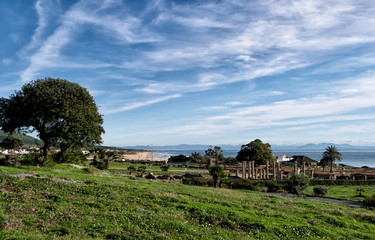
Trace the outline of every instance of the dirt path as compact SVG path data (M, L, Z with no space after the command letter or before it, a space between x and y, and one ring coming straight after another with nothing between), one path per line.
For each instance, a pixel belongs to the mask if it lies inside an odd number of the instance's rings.
M362 203L361 201L356 201L346 200L336 199L324 197L306 196L303 198L316 201L319 201L333 203L342 204L347 205L353 207L359 207L363 204ZM292 194L288 194L284 195L281 193L273 192L275 193L267 193L269 192L263 194L270 195L274 195L276 196L296 198L297 196Z

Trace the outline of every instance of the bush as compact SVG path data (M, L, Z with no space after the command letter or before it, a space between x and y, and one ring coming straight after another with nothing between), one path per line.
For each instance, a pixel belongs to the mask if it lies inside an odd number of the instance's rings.
M357 194L356 197L364 197L363 194L365 192L365 188L363 187L358 187L356 190Z
M168 171L169 170L169 166L167 165L164 165L160 166L160 169L163 171Z
M313 189L315 197L316 196L324 196L328 193L328 189L325 187L319 186L315 186Z
M33 166L42 164L43 163L42 158L42 154L38 152L32 152L34 153L30 153L23 157L21 161L21 165L29 165Z
M375 195L372 195L370 198L370 196L365 198L363 201L363 207L372 209L373 208L375 207Z
M136 170L135 166L128 166L128 168L127 168L130 174L131 174L136 171Z
M208 179L203 177L197 177L195 178L184 178L182 179L182 183L187 185L204 186L213 186L213 181L212 179Z
M282 189L282 185L278 182L274 181L267 181L265 184L266 188L267 186L267 191L270 192L278 192Z
M86 162L87 160L85 156L82 152L57 152L59 153L54 153L50 155L50 157L54 162L59 163L73 163L78 164Z
M171 156L168 160L169 163L175 162L176 163L181 163L191 161L192 158L190 157L188 157L184 155L181 154L176 156Z
M288 185L286 190L290 193L298 195L300 198L303 194L303 191L307 188L308 184L308 179L305 175L301 174L294 174L291 178Z
M145 173L146 171L146 166L139 166L137 170L137 171L141 173Z

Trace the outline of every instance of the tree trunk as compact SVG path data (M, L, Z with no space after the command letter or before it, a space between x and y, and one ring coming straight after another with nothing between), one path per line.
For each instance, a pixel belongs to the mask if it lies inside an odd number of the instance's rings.
M47 159L48 154L51 146L51 144L45 141L45 142L42 149L43 151L43 161L46 161Z

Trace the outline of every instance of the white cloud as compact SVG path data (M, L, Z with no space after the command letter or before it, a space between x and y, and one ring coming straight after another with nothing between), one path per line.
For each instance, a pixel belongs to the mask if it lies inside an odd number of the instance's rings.
M172 94L174 95L169 95L154 99L145 101L136 102L130 103L120 107L116 107L110 108L106 106L105 107L103 110L103 113L106 114L113 114L127 111L142 107L151 105L162 102L172 99L177 98L179 98L183 95L179 94Z

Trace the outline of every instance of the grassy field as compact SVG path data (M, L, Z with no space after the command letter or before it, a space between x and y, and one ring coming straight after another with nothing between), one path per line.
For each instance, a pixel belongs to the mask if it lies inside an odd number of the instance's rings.
M345 205L312 201L303 199L272 196L250 191L208 188L136 179L129 179L127 174L120 171L103 171L83 168L75 165L62 164L51 167L0 167L0 192L1 196L0 207L0 239L262 239L375 239L375 211L361 208L352 208Z
M349 200L355 200L353 201L363 200L365 196L369 197L370 196L375 195L375 186L325 186L328 190L327 194L324 196L331 198ZM314 195L313 188L314 187L309 187L303 192L306 194L310 195ZM362 197L358 196L358 192L357 189L361 187L364 191L362 195L364 195Z

